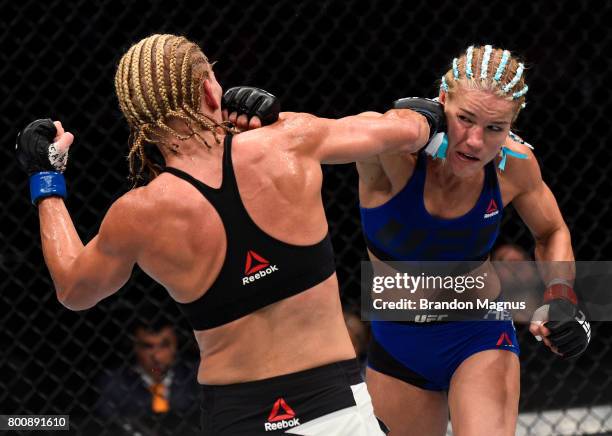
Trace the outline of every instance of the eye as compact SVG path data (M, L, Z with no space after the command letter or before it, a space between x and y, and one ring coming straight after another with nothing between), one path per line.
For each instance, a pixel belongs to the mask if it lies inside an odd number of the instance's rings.
M457 114L457 118L461 121L465 123L471 123L471 121L468 117L459 114L458 116Z
M491 125L486 128L489 130L495 132L501 132L504 130L500 127L495 125Z

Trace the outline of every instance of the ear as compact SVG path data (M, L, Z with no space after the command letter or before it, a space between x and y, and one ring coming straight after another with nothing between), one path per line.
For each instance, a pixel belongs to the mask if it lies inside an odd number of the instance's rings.
M208 107L213 111L214 111L220 108L220 103L215 97L212 86L211 82L207 79L203 81L202 90L205 102Z
M441 89L440 88L439 95L439 104L440 102L443 106L445 104L445 100L446 100L447 93Z

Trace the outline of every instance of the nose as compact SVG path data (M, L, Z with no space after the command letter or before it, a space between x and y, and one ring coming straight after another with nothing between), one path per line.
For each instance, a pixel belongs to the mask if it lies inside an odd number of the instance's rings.
M467 145L472 148L479 149L483 147L484 143L483 137L484 135L484 129L479 126L473 126L469 129L467 141Z

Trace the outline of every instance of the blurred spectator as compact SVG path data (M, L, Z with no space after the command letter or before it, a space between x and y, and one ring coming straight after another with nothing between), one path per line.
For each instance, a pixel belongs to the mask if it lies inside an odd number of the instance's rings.
M99 382L100 397L95 407L97 414L118 424L129 434L154 435L177 434L177 424L190 420L194 429L198 427L199 395L195 365L176 361L177 339L173 325L168 321L161 321L149 324L138 321L132 328L133 349L135 357L135 364L123 366L105 375ZM187 431L180 431L179 434L187 434Z
M491 258L494 262L497 273L501 283L504 300L509 301L525 302L526 310L517 310L512 312L514 321L520 323L529 323L534 310L540 305L543 291L543 286L535 263L526 250L515 244L502 244L494 249Z
M518 245L514 244L501 244L495 248L492 254L492 261L530 261L532 260L529 254L523 248Z
M362 369L362 374L365 378L365 369L367 365L367 349L369 341L370 333L369 325L361 319L359 307L356 303L347 303L343 305L343 312L344 318L350 337L352 343L356 353Z

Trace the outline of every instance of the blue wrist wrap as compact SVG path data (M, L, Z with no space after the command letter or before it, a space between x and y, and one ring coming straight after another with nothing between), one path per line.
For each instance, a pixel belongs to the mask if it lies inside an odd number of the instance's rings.
M36 205L38 200L45 197L54 196L59 196L65 198L67 197L67 191L64 177L62 173L49 171L47 172L42 172L36 173L30 176L30 191L32 204Z

